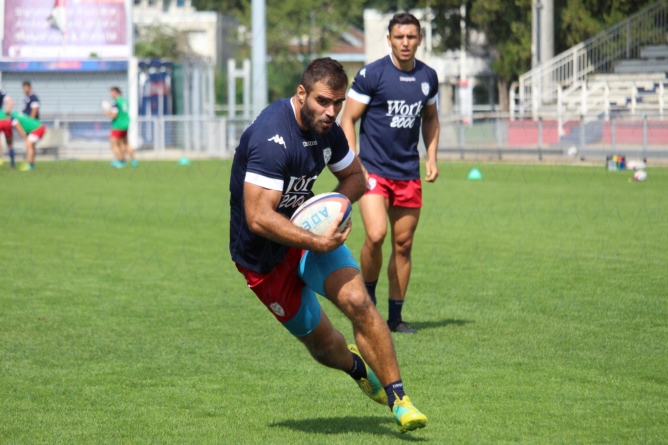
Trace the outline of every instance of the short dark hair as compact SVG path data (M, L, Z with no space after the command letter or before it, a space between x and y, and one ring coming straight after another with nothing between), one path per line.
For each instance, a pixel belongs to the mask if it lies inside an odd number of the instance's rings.
M414 25L418 28L418 32L421 33L421 26L419 20L413 15L409 13L403 12L402 13L398 13L393 16L389 23L388 29L388 33L391 34L391 31L394 25Z
M115 91L117 94L122 95L122 93L119 87L115 86L114 86L110 88L110 90Z
M337 61L328 57L315 59L308 64L301 77L300 83L305 89L308 95L310 93L317 82L322 82L330 88L337 90L347 88L348 84L348 77L342 65Z
M22 85L25 86L29 86L29 87L31 86L31 82L28 80L24 80Z

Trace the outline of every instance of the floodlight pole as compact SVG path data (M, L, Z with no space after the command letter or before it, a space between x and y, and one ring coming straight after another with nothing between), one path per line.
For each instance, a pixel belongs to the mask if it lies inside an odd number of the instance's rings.
M266 29L265 0L252 0L251 4L252 34L252 69L253 95L253 115L256 116L267 106L267 98L266 37Z

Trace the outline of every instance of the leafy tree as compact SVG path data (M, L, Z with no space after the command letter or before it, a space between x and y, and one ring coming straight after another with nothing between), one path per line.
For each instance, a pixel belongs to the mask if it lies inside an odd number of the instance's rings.
M168 58L177 61L193 53L188 40L188 36L186 32L176 30L170 27L169 26L153 26L140 29L139 36L135 44L135 56L143 58Z
M311 58L327 52L343 30L351 24L361 23L364 0L267 0L266 11L267 28L268 77L269 97L272 101L280 97L293 95L304 67ZM236 16L241 24L248 29L245 44L240 46L237 55L239 59L250 57L250 45L252 37L250 0L194 0L193 4L199 9L209 9Z

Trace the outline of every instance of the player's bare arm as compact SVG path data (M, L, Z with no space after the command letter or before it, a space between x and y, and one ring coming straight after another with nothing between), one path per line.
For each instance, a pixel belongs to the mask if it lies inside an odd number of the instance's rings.
M12 111L14 102L10 96L5 96L4 102L5 106L5 111L8 115Z
M366 186L366 182L362 164L358 157L356 155L353 161L347 168L333 173L340 182L334 191L344 195L353 203L359 200L364 193Z
M14 127L20 135L24 140L27 139L27 135L25 131L21 125L17 120L13 125Z
M117 117L118 113L118 111L116 110L110 109L112 110L103 110L104 115L112 119L114 119Z
M280 191L266 189L260 186L246 182L244 186L244 200L246 219L250 230L256 234L281 244L312 251L316 253L324 253L329 252L341 246L345 241L350 231L350 226L341 233L337 229L342 221L343 215L339 215L335 224L322 236L317 236L301 228L294 225L284 216L275 211L281 200L282 192Z
M422 131L427 151L426 174L425 181L429 182L433 182L438 178L439 174L437 162L437 157L438 143L440 131L440 126L436 104L424 106L422 118Z
M38 107L33 107L31 108L30 117L34 119L38 118L37 117L38 111L39 111L39 107L37 106Z
M342 116L340 125L346 136L350 147L355 151L357 150L357 144L355 126L356 122L360 119L365 110L367 105L349 97L348 97Z

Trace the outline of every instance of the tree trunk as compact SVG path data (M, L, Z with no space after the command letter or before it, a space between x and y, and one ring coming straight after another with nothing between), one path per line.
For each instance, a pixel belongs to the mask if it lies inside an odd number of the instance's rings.
M501 111L505 112L509 111L509 92L508 88L509 83L504 79L498 77L497 83L499 98L499 104Z

